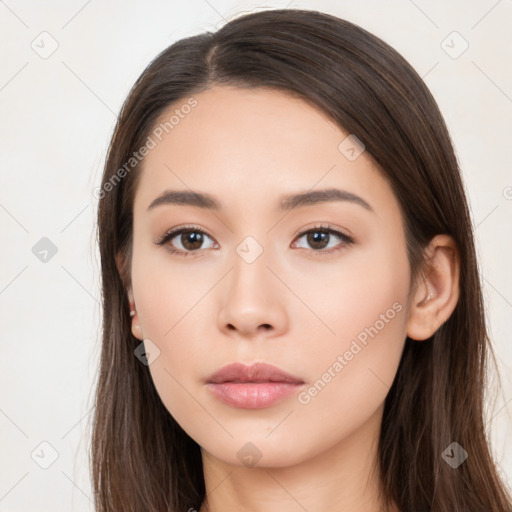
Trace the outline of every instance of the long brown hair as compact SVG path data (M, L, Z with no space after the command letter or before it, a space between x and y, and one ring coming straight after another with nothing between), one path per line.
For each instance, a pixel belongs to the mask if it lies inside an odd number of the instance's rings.
M215 33L204 33L177 41L158 55L142 73L125 100L110 144L99 194L98 226L103 298L103 335L100 368L96 392L91 451L93 487L97 512L185 511L199 508L206 494L200 448L175 421L159 399L148 369L133 354L140 341L132 335L126 289L130 281L134 197L141 164L132 157L144 144L165 108L183 103L210 86L226 84L242 87L270 87L298 96L330 116L344 130L358 137L391 185L401 207L405 223L411 275L414 279L421 272L425 246L437 234L446 233L454 238L460 255L460 298L453 313L431 338L421 343L407 338L396 377L386 399L379 445L379 463L385 504L396 503L402 512L511 512L511 499L498 474L489 449L483 410L488 361L496 362L488 338L471 221L459 168L445 123L435 101L422 79L392 47L353 23L311 10L266 10L234 18ZM468 459L454 470L442 457L444 450L455 441L468 453ZM121 256L125 270L119 272L115 256Z

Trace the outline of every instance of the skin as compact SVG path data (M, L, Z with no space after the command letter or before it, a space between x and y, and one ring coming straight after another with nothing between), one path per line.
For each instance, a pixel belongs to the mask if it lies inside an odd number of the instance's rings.
M437 235L428 247L425 278L411 282L402 217L396 197L367 151L351 162L337 147L348 136L324 114L301 100L274 90L217 86L194 96L198 103L146 157L135 198L131 287L127 290L134 314L131 331L138 339L149 339L161 352L149 367L156 388L169 413L201 447L207 497L199 512L332 510L380 512L379 471L373 471L384 401L395 376L407 334L419 342L431 336L450 315L457 303L459 266L456 248L449 236ZM300 403L297 392L268 408L253 410L226 406L207 389L205 379L223 365L238 361L248 364L261 360L279 367L305 381L302 391L310 389L367 327L374 325L390 308L396 313L360 351L307 403ZM373 212L351 202L317 203L282 212L276 207L282 195L331 188L344 189L366 200ZM208 234L187 257L171 254L166 247L154 244L170 229L194 223ZM218 211L186 205L165 204L148 210L148 205L166 189L200 191L215 196L223 207ZM326 248L312 245L304 231L325 223L354 237L351 246L332 233ZM252 236L264 251L249 265L235 250L246 236ZM254 466L245 465L236 454L250 441L262 456ZM177 250L187 251L185 234L166 242ZM175 104L161 118L167 120L176 108ZM324 252L336 247L342 248L329 254Z

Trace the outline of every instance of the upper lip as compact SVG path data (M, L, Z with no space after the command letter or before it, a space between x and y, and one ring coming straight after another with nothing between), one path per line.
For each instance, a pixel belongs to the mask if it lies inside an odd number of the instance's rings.
M249 366L237 362L224 366L210 376L207 383L240 382L275 382L298 383L304 383L299 377L295 377L275 366L264 363L255 363Z

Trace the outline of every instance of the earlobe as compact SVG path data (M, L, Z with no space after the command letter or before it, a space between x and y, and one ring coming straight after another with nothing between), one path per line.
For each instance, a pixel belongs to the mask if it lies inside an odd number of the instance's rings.
M438 235L432 239L426 252L427 256L423 271L415 290L410 308L407 329L407 336L415 340L424 340L430 338L451 315L456 306L459 296L459 278L460 268L458 252L454 241L449 235Z
M142 331L141 327L139 323L134 323L134 321L132 321L132 326L131 331L133 336L138 339L138 340L143 341Z

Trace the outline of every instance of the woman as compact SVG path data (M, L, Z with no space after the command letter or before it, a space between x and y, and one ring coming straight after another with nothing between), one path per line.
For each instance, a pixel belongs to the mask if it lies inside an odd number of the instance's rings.
M109 148L99 198L98 225L104 300L103 343L92 440L93 480L97 511L147 511L314 510L431 512L511 511L511 499L498 474L487 444L482 412L485 370L491 348L487 335L471 223L459 169L444 121L430 92L411 66L390 46L352 23L315 11L271 10L238 17L217 31L180 40L161 53L140 76L125 102Z

